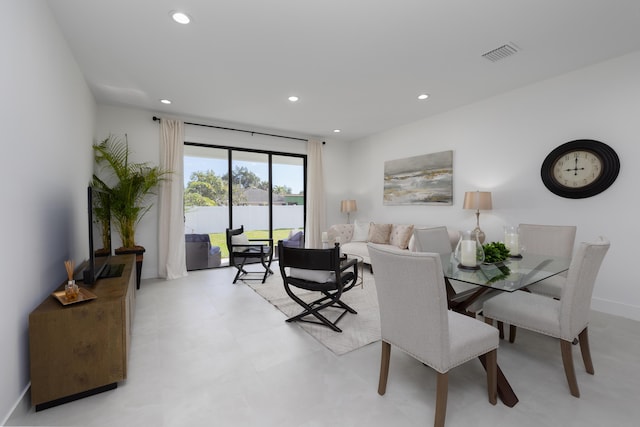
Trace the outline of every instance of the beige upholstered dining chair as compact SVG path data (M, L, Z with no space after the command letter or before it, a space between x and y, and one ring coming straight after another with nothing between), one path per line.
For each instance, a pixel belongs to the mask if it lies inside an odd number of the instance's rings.
M385 395L390 362L391 344L437 371L435 426L443 426L446 413L449 370L476 357L486 358L489 402L495 405L497 400L497 349L499 340L497 330L473 318L448 310L444 279L440 257L434 253L424 253L395 250L387 245L379 245L368 243L368 249L375 272L375 283L379 302L382 342L382 351L378 393Z
M576 232L576 226L547 225L529 224L519 224L519 238L525 255L529 253L554 256L568 258L572 257ZM566 280L566 274L554 276L527 287L529 291L554 298L560 298L563 285Z
M413 233L415 248L415 252L432 252L442 254L451 254L452 250L450 237L445 226L437 226L439 227L417 228L414 227Z
M485 302L483 308L486 323L492 324L494 319L512 325L511 333L515 336L515 327L520 327L560 339L562 359L571 394L576 397L580 396L573 363L572 350L572 342L578 337L586 371L592 375L594 371L588 341L588 327L591 298L597 274L610 245L607 239L601 238L597 243L581 243L571 263L566 280L559 300L541 295L522 291L510 293L504 292Z

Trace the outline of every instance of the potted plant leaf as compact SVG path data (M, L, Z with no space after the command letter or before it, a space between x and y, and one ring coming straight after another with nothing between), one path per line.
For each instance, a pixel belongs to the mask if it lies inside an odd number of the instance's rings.
M108 194L109 208L112 222L122 241L122 247L115 249L115 255L132 253L136 254L137 274L137 285L139 289L142 263L145 250L143 246L137 245L135 238L136 228L142 218L152 206L149 197L154 195L161 181L168 179L171 172L145 163L137 163L129 161L131 153L126 136L124 141L116 136L111 135L93 146L98 173L93 175L93 183Z

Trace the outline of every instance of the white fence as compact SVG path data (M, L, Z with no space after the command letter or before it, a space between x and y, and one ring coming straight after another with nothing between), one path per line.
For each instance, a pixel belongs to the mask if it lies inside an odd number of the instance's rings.
M198 234L209 233L224 233L229 224L228 214L229 214L228 206L200 207L187 207L185 215L185 234L194 233ZM233 208L234 216L234 226L244 225L245 229L254 230L267 230L269 226L268 219L268 206L238 206ZM304 207L300 205L274 205L273 210L273 229L288 228L303 228Z

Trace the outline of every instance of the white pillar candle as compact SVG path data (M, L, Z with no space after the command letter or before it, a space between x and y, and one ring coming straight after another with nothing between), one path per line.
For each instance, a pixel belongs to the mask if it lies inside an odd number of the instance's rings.
M506 233L505 236L505 245L507 249L509 249L511 255L519 255L519 235L514 233Z
M460 263L464 266L470 267L474 267L477 265L476 242L472 240L463 240L461 243L461 248Z

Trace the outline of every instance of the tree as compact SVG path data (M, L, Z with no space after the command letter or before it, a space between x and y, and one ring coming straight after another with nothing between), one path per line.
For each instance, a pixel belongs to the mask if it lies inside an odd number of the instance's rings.
M268 190L268 182L261 180L254 172L250 171L247 167L242 166L235 166L232 172L232 182L234 185L238 185L242 188L246 189L251 188L257 188L265 190ZM224 174L222 178L228 181L228 174Z
M292 194L292 189L289 187L284 185L280 186L281 185L277 185L273 187L273 192L274 194L283 195Z
M206 171L197 171L192 173L189 181L185 190L184 201L184 206L228 206L228 186L227 175L218 176L211 169ZM238 205L247 204L247 199L245 192L245 187L237 183L233 183L233 204ZM251 179L250 175L256 175L246 171L239 174L243 177L239 180L249 182ZM250 177L247 179L243 178Z
M197 171L192 173L189 181L185 190L184 200L185 206L224 206L228 205L228 186L226 181L223 177L219 177L211 170L206 171Z

